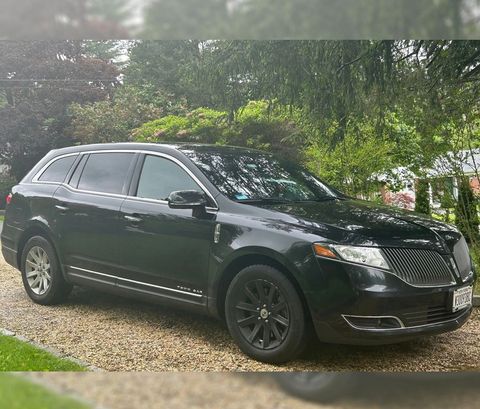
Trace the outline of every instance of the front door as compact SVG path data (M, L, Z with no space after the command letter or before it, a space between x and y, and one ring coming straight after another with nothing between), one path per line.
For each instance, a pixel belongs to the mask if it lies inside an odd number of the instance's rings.
M167 199L171 192L185 190L202 190L194 178L180 163L167 157L147 154L140 160L138 181L133 197L126 198L121 208L121 215L124 224L122 236L124 268L118 284L171 298L195 302L205 302L207 288L210 251L214 236L215 214L211 213L200 217L195 217L192 210L172 209L168 206Z

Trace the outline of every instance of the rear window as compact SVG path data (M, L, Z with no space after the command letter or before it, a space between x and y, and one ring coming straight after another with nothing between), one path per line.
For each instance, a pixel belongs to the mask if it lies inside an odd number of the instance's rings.
M125 184L134 155L133 153L100 153L96 154L91 154L88 159L79 180L78 189L82 190L115 194L122 194L124 185Z
M67 157L61 158L52 163L42 174L38 179L39 181L46 182L63 183L67 175L76 159L78 155L73 155Z

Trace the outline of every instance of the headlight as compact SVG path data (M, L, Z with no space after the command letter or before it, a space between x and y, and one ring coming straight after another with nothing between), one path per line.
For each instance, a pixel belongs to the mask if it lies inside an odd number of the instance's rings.
M371 247L360 247L334 244L324 245L316 243L314 246L315 253L320 256L332 258L340 258L349 262L371 266L388 270L389 266L382 254L380 249Z

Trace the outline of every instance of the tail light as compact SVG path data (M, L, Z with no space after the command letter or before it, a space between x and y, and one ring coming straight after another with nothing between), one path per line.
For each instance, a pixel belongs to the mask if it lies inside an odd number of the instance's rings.
M13 195L14 194L10 193L6 196L6 204L9 205L11 203Z

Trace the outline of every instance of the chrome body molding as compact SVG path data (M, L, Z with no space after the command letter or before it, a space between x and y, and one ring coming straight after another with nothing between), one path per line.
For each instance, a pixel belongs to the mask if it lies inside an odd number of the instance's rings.
M402 321L397 317L395 316L371 316L349 315L344 315L342 314L343 319L353 328L358 330L365 331L371 331L375 332L380 331L400 330L406 328ZM398 323L400 327L398 328L381 329L371 328L363 328L356 325L352 323L349 319L349 318L370 319L392 319L398 322Z
M471 312L472 307L468 308L465 308L462 313L457 316L459 317L448 319L448 320L432 323L413 326L404 326L403 322L397 317L393 316L365 316L343 315L342 313L342 318L347 322L350 327L356 330L367 332L377 332L382 333L393 331L407 331L412 329L427 328L432 328L454 322L460 319L466 314ZM357 318L388 318L397 320L398 322L402 324L401 328L378 329L374 329L363 328L353 325L348 319L348 317Z
M134 284L142 285L148 287L171 292L187 295L199 298L203 297L203 294L193 292L189 292L177 289L161 286L151 284L134 280L124 278L112 275L86 269L72 266L65 266L69 269L72 269L80 272L84 272L102 277L108 278ZM72 275L82 277L80 278L96 280L92 278L84 275L72 273ZM134 290L136 288L131 288Z

